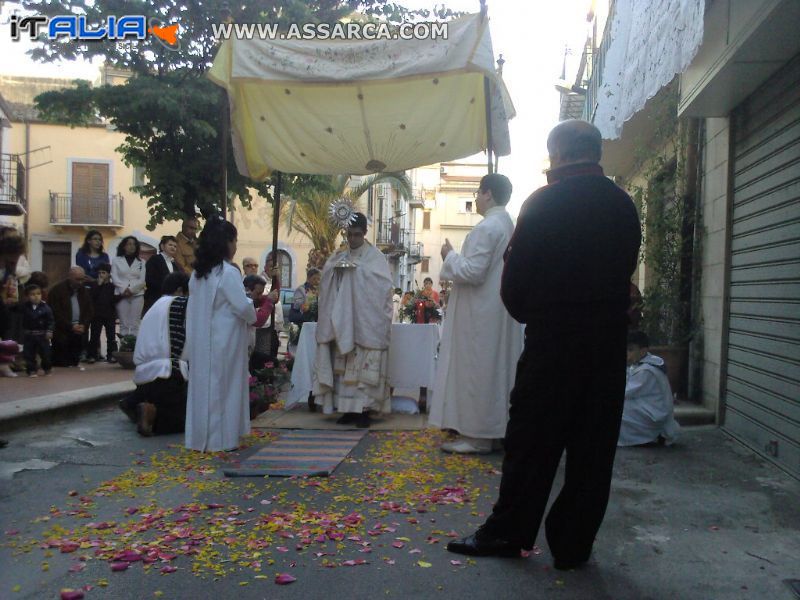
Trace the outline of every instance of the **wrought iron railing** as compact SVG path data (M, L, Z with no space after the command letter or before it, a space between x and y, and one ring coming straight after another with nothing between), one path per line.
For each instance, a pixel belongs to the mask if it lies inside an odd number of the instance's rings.
M83 197L72 194L50 192L50 223L66 225L95 225L120 226L124 225L124 199L122 194L115 194L100 199Z
M396 248L403 246L404 230L401 229L399 220L391 218L378 222L378 229L376 233L376 244Z
M6 213L16 208L13 212L24 213L26 208L25 186L25 168L17 155L3 154L0 157L0 203L4 204L2 213Z

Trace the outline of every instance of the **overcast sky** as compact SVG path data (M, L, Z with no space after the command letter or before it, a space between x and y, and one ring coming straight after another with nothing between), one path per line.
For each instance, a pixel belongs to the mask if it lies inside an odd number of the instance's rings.
M575 66L587 33L586 17L591 0L530 1L488 0L491 32L495 54L502 53L505 60L504 78L518 115L510 122L512 155L501 158L499 171L510 177L515 190L509 208L512 215L516 215L522 202L533 190L544 183L542 172L546 157L545 141L548 132L557 123L559 96L553 85L560 76L565 46L573 50L567 72L568 79L574 77ZM9 35L8 16L17 5L5 2L2 10L0 35L0 73L45 77L78 77L95 80L98 68L86 63L54 64L36 64L27 59L25 52L31 46L23 42L12 42ZM479 0L451 0L444 3L453 10L479 12ZM424 0L396 0L409 8L430 8L434 4Z

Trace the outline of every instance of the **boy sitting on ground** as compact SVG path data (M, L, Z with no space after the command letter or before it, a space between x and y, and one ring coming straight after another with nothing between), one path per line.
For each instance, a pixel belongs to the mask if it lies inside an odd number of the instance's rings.
M654 444L673 444L680 428L673 415L673 398L669 382L667 378L663 359L649 353L649 340L645 333L638 331L628 333L627 358L628 368L624 405L618 446L628 446Z

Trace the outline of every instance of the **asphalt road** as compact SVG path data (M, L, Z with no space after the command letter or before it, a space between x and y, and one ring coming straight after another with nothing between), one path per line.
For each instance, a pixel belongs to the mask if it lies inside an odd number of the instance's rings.
M471 532L491 507L499 480L501 454L468 458L446 456L437 451L438 435L432 432L370 433L329 479L224 478L221 468L253 450L209 456L181 450L182 436L141 439L121 413L107 409L7 435L10 443L0 454L0 598L58 598L62 589L89 586L84 598L492 598L705 598L794 598L782 579L800 577L800 484L758 460L712 428L687 431L680 445L669 449L629 449L619 452L611 504L588 568L570 573L554 571L546 544L527 558L469 560L444 551L450 536ZM278 574L289 574L297 580L284 586L275 583ZM113 562L129 566L112 572Z

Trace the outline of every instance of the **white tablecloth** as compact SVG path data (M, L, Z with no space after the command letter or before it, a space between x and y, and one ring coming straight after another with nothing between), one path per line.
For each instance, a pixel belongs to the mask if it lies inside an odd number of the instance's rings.
M416 388L425 387L432 390L435 380L436 358L440 332L439 326L435 324L420 325L416 324L393 324L391 330L388 375L390 386L398 388ZM310 322L303 325L295 356L295 360L291 376L291 387L286 402L287 407L297 402L306 400L312 388L312 376L316 346L316 323Z

